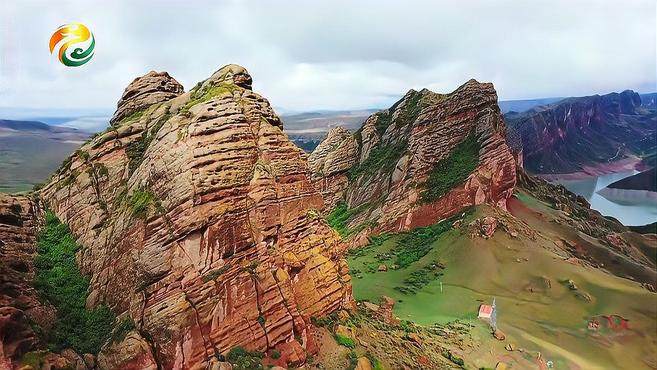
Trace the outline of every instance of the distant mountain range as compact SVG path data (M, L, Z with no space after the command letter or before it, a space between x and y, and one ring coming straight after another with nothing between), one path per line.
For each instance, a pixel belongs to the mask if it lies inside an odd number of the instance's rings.
M646 94L642 96L630 90L619 93L562 99L555 103L535 107L522 113L509 112L504 115L507 126L507 138L516 151L522 150L524 161L524 167L533 173L541 174L594 173L598 171L606 172L604 167L623 160L636 161L640 158L650 158L656 152L657 114L655 107L655 98L657 94Z
M655 162L654 140L657 93L643 94L637 99L638 94L632 93L635 109L629 113L627 104L618 107L618 114L614 113L615 101L621 94L575 98L547 98L499 101L500 110L505 114L511 138L517 148L524 146L525 164L529 171L536 173L553 173L579 171L584 166L604 163L618 155L615 149L630 142L630 148L619 155L642 153L646 161ZM38 117L39 119L0 120L0 191L20 191L29 189L34 184L41 182L72 152L94 132L99 132L106 127L109 114L101 110L79 111L80 118L66 111L25 110L2 108L0 113L6 117ZM307 152L311 152L333 127L341 126L355 132L368 117L380 110L374 109L362 110L315 111L282 115L283 126L290 140ZM564 123L558 120L567 113L566 107L572 107L570 119L581 117L577 124L567 124L567 130L559 129ZM592 117L597 126L586 127L580 123L585 119L587 109L597 109ZM618 139L613 132L596 135L595 131L611 123L620 131ZM548 122L545 137L538 134L543 121ZM649 138L642 143L631 144L638 138ZM556 136L560 139L549 145ZM653 138L650 146L650 132ZM582 147L587 147L582 155Z
M61 109L25 108L20 108L0 107L0 119L20 121L37 121L52 126L60 126L73 128L93 133L102 131L106 128L108 120L112 113L113 109L103 109L99 108L93 109L79 108L81 109Z
M308 152L312 151L325 136L330 129L339 126L353 131L357 130L370 115L380 110L377 109L367 109L365 110L339 111L318 111L290 114L280 116L284 123L285 130L291 140ZM534 110L541 111L550 111L560 104L580 98L549 97L545 98L514 100L503 100L498 102L498 106L507 120L515 121L521 116L517 114ZM641 94L642 107L646 109L657 109L657 93Z
M553 97L551 98L543 98L533 99L517 100L499 101L498 104L502 113L505 113L513 111L518 112L523 112L533 108L537 106L546 105L557 102L564 99L563 97Z
M36 184L44 181L61 163L64 159L89 138L90 134L76 129L49 125L42 122L32 121L0 120L0 191L12 192L29 190Z
M311 152L332 128L340 126L349 130L354 131L361 127L365 120L371 115L381 110L379 109L364 109L360 110L329 111L331 110L305 112L289 114L282 114L281 118L284 122L285 131L293 142L306 151ZM546 105L564 99L559 97L552 98L547 98L501 101L498 103L500 108L503 113L514 111L522 112L541 105Z

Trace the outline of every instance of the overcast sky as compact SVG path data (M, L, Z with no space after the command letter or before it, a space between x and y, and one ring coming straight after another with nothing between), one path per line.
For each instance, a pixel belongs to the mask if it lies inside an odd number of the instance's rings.
M560 96L575 96L631 89L643 92L656 91L656 0L583 1L579 0L451 1L351 1L140 1L2 1L0 8L0 106L36 109L106 109L112 111L126 84L150 70L167 71L188 89L226 63L245 65L254 79L254 88L280 110L349 109L386 107L409 89L426 87L437 92L449 92L470 78L493 82L502 100ZM78 68L64 67L48 51L49 36L59 25L79 21L87 25L96 37L96 53L90 63Z

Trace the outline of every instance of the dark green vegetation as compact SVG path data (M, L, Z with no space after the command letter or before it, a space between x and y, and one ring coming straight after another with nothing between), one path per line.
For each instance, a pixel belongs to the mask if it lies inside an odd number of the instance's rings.
M413 123L416 120L420 113L422 108L422 92L412 91L403 109L399 114L398 118L400 125L405 125Z
M340 202L335 208L327 217L327 221L332 228L340 234L344 238L360 231L364 228L368 226L367 222L363 223L352 229L348 227L348 220L354 216L364 211L369 206L369 202L354 208L349 209L345 202Z
M444 357L448 359L455 364L462 367L465 364L463 359L460 357L454 354L450 351L446 351L442 353Z
M405 152L407 147L407 141L402 141L391 144L382 144L372 149L366 160L359 164L355 165L348 170L347 175L352 182L362 176L369 178L381 171L390 174L394 169L399 160Z
M355 370L356 367L358 362L358 354L353 350L352 350L348 352L347 353L346 357L349 362L347 369L348 370Z
M65 224L61 223L53 213L49 212L46 215L46 224L38 239L38 254L35 260L36 273L35 286L41 295L57 309L57 318L51 330L47 333L43 333L44 339L50 349L58 352L66 348L72 348L79 353L97 353L102 345L110 336L114 320L114 316L107 306L102 305L90 310L85 309L89 280L81 274L76 264L75 254L79 247Z
M30 352L24 354L20 360L21 365L26 366L31 366L32 369L42 369L45 362L46 351L34 351Z
M238 346L231 349L227 355L226 360L232 364L234 370L245 370L264 369L262 362L263 354L259 352L252 352L248 351L242 347Z
M132 318L128 317L120 321L114 328L111 334L111 343L118 343L122 342L125 338L128 332L136 329L136 326Z
M382 370L384 369L383 366L379 360L370 353L366 353L366 356L370 361L373 370Z
M417 228L411 231L401 234L396 252L396 258L395 263L402 268L407 267L426 255L432 248L432 244L437 241L442 234L451 229L454 221L460 217L454 216L448 219L427 227Z
M438 263L435 263L412 272L403 281L403 285L395 287L395 289L405 294L414 294L433 281L443 275L442 271L443 267Z
M387 111L384 111L376 113L377 120L375 123L375 127L379 135L383 135L391 123L392 119L392 114Z
M397 120L397 125L402 126L413 123L417 118L421 112L422 106L421 102L423 93L415 91L411 91L410 96L406 99L406 103L398 115ZM387 110L376 113L377 119L375 126L379 135L383 135L392 122L392 116L399 105L403 102L406 97L403 97Z
M352 275L360 279L374 275L379 276L377 282L388 285L398 292L405 295L414 294L443 275L444 264L439 261L425 258L429 253L436 248L436 244L446 232L452 229L452 224L458 218L456 216L427 227L418 228L408 232L397 234L382 234L370 237L370 243L364 247L349 251L349 260L351 261ZM379 272L378 267L384 263L389 272ZM389 281L385 281L389 277L394 277ZM468 216L472 211L467 211Z
M333 328L337 323L339 320L336 312L334 312L330 314L323 317L318 317L312 316L310 319L312 324L319 327L324 327L330 329L328 330L333 330Z
M445 195L453 188L464 182L467 178L477 167L479 163L479 154L480 146L475 135L470 134L445 158L437 162L430 172L427 180L423 186L425 190L421 193L422 201L426 203L434 201Z
M352 249L347 252L348 255L354 257L360 257L364 256L368 254L373 250L379 247L394 234L383 233L376 235L369 235L369 242L366 246L359 248ZM389 257L385 258L385 259L389 259ZM384 260L379 258L379 260Z

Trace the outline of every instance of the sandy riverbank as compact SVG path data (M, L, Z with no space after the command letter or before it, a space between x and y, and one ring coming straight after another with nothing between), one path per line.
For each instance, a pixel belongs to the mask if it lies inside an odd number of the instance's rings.
M592 177L613 173L644 169L641 162L641 158L633 156L625 159L609 163L601 164L594 166L584 166L583 170L574 173L554 174L535 174L538 176L549 181L574 180L583 180Z

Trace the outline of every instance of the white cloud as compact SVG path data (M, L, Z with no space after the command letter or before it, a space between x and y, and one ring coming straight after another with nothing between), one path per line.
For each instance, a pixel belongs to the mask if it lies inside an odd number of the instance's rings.
M278 107L295 110L326 109L348 109L387 106L408 89L425 87L442 92L450 91L471 77L494 83L502 99L584 95L629 89L656 91L656 3L652 0L618 1L583 0L421 1L344 0L306 1L103 1L16 1L3 4L0 10L0 106L68 109L113 108L127 83L150 70L166 70L188 88L226 63L243 64L254 77L254 88ZM96 36L96 53L91 62L80 68L64 68L47 51L48 38L58 25L76 20L87 24Z

